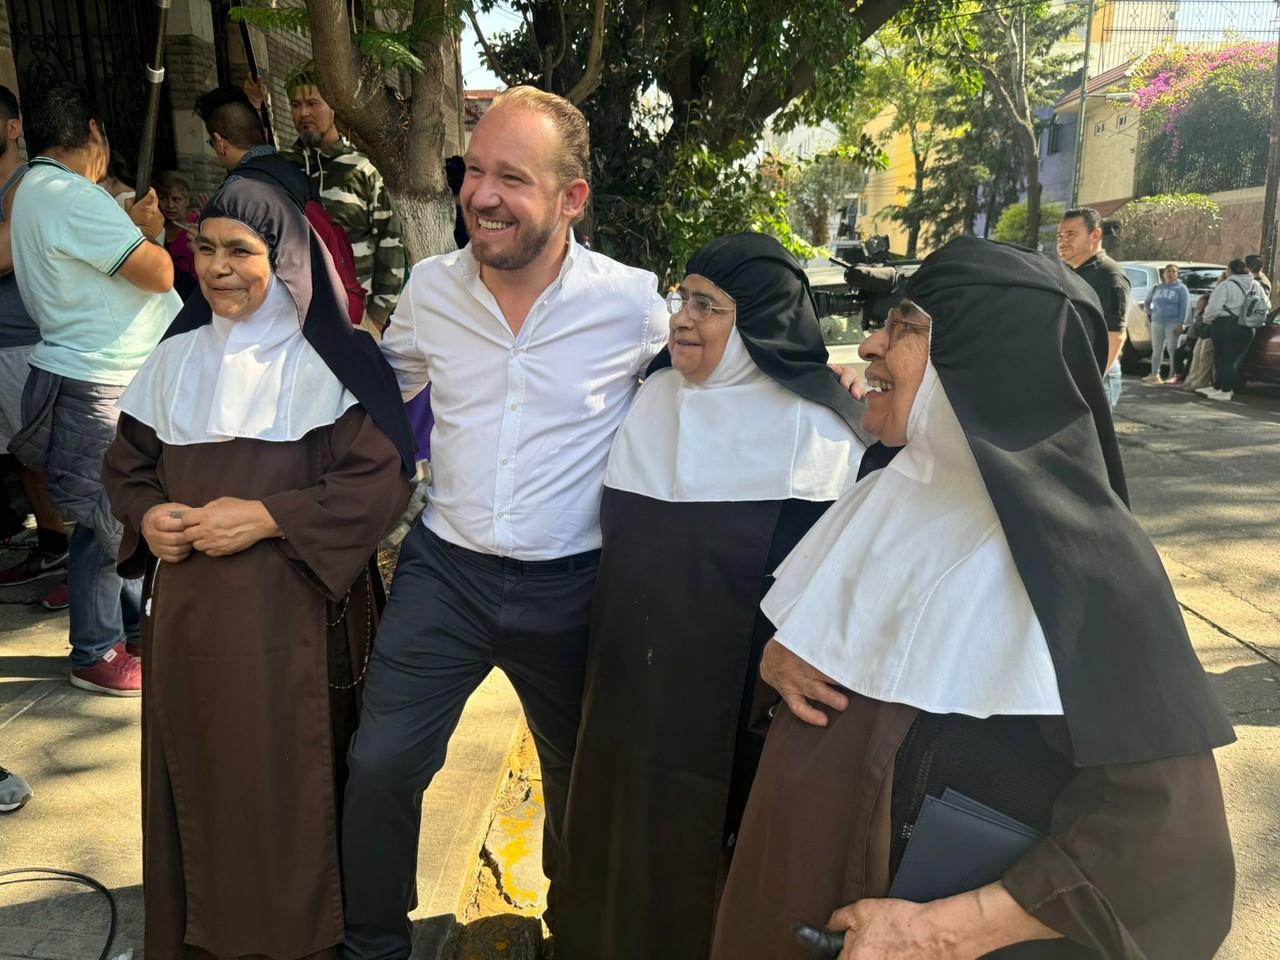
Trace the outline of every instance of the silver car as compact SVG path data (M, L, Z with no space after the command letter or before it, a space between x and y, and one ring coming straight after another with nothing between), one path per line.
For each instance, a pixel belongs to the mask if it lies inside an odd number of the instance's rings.
M1150 356L1152 350L1149 318L1145 308L1147 297L1160 281L1160 271L1171 263L1179 269L1179 278L1189 289L1188 313L1183 322L1188 322L1200 295L1211 291L1226 268L1220 265L1189 261L1150 260L1146 261L1121 261L1120 264L1131 285L1130 302L1126 315L1127 339L1120 358L1122 369L1126 372L1135 372L1140 368L1142 359Z

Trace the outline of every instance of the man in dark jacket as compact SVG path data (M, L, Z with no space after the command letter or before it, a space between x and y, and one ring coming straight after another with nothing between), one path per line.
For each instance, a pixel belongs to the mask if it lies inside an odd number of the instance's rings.
M1108 353L1103 377L1111 407L1115 407L1121 392L1121 373L1118 359L1125 340L1126 315L1129 302L1130 284L1120 265L1102 250L1102 217L1095 208L1080 207L1067 210L1058 228L1057 247L1059 257L1090 285L1099 298L1108 333Z

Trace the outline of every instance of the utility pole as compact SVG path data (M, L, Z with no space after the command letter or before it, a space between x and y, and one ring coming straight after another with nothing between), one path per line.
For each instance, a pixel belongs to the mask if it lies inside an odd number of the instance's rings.
M1091 48L1092 27L1095 13L1095 0L1088 0L1088 10L1085 26L1085 41L1084 56L1079 94L1079 110L1075 151L1073 161L1073 176L1071 194L1071 207L1078 206L1085 135L1087 93Z
M1263 261L1263 270L1269 277L1275 274L1277 188L1280 181L1280 36L1278 38L1273 79L1273 96L1270 128L1260 251Z

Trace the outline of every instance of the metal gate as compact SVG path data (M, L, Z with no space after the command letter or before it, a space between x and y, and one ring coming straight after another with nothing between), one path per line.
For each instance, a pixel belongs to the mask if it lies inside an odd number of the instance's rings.
M145 65L155 41L157 10L152 0L8 0L13 49L19 84L18 98L51 82L70 79L83 85L95 101L114 154L121 156L130 172L137 169L137 153L145 112ZM162 97L154 170L174 167L176 155L167 84Z

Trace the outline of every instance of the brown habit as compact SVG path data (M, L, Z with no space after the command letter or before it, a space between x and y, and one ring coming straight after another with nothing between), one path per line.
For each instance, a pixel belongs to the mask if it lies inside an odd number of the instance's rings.
M145 946L148 959L263 956L279 960L330 956L344 934L339 868L339 808L346 744L359 714L355 690L332 689L357 679L373 634L380 590L372 554L407 502L408 488L395 447L357 405L332 424L288 443L244 439L184 446L162 445L153 430L125 415L104 463L103 479L115 513L125 526L119 569L127 578L148 574L144 592L143 791ZM285 538L260 542L239 554L215 559L195 552L179 564L155 563L138 531L150 507L170 501L199 507L221 496L263 501Z
M802 960L804 953L790 938L793 922L823 925L834 910L860 899L886 897L892 879L896 838L903 834L902 785L935 788L951 774L969 776L961 791L972 796L983 781L1000 798L974 796L1048 834L1004 875L1002 882L1020 906L1067 939L1018 945L990 955L1002 958L1105 958L1109 960L1209 960L1230 927L1235 869L1215 762L1209 753L1150 762L1073 768L1065 761L1068 740L1062 718L1001 717L983 721L918 713L914 708L850 694L850 706L822 728L806 725L781 705L771 726L718 917L712 960ZM943 748L911 749L907 735L926 719ZM1009 803L1043 808L1043 821L1016 808L1007 810ZM1041 803L1045 780L1054 784L1046 805Z
M589 663L555 894L556 954L566 960L705 960L710 947L718 890L760 753L761 733L749 727L761 649L774 630L758 609L771 580L769 575L829 505L796 500L747 502L667 502L606 487L602 502L603 548L592 607Z

